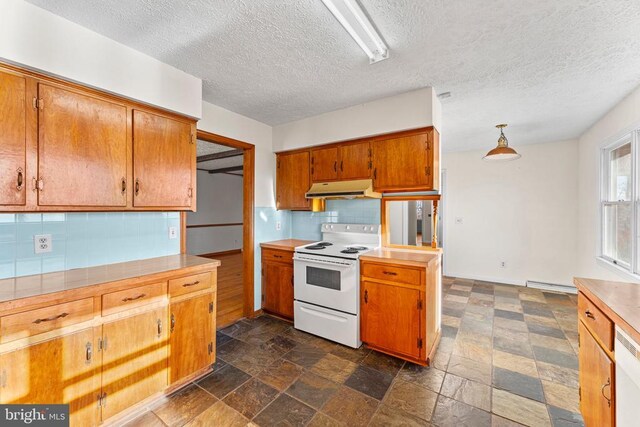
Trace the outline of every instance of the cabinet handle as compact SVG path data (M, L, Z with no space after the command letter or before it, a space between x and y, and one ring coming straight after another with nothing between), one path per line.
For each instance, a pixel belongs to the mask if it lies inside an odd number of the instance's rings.
M196 282L186 283L181 286L185 287L189 287L194 286L200 283L199 281L194 281Z
M341 159L340 166L340 171L343 172L343 162Z
M273 257L276 258L282 258L282 256L280 255L275 255L274 253Z
M604 393L604 389L609 386L611 385L610 378L608 378L607 381L607 383L603 384L601 388L601 393L603 397L607 400L608 406L609 407L611 407L611 399L606 397Z
M17 184L16 189L19 191L21 191L23 187L23 173L21 168L20 167L17 171Z
M159 319L157 321L157 337L161 337L162 333L162 329L163 329L162 325L162 321L163 320Z
M126 179L123 177L121 180L121 192L124 196L126 193Z
M334 161L334 171L338 172L337 171L337 161Z
M140 191L140 183L139 179L136 179L135 184L135 195L138 196Z
M137 300L145 297L147 295L143 293L143 294L138 295L134 297L127 297L122 299L122 302L128 302Z
M397 276L397 273L396 272L384 271L383 270L383 274L393 276Z
M375 168L374 171L374 180L377 180L377 168Z
M172 312L170 320L170 332L173 332L175 328L176 320L175 321L175 316Z
M368 290L365 290L364 297L364 302L367 303L368 303Z
M591 319L595 319L595 316L591 313L589 309L588 308L585 312L586 317L590 318Z
M64 312L60 314L46 318L41 318L37 319L32 323L36 324L39 324L43 322L45 322L57 320L65 317L68 316L69 313Z
M89 364L91 363L93 350L92 349L93 347L91 342L87 342L86 347L86 355L85 353L86 359L86 363Z

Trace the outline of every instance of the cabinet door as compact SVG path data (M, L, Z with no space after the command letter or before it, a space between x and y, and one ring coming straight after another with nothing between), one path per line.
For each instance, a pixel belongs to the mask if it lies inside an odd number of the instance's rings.
M384 140L374 141L372 145L373 157L373 181L375 190L380 191L425 190L432 189L433 181L432 176L434 172L432 163L433 157L431 138L432 131L419 134Z
M26 81L24 77L0 71L0 200L0 205L25 205L26 199L26 105L27 100Z
M277 154L277 160L276 183L276 209L309 210L311 201L305 198L305 193L309 190L310 186L309 166L310 160L309 151L290 154Z
M210 293L171 304L170 328L169 369L170 384L188 376L213 363L215 359L215 350L213 346L215 330L215 318L213 308L215 294Z
M265 262L263 265L263 274L265 301L264 299L263 308L268 311L272 312L291 319L293 318L293 288L293 266L286 264L274 262Z
M421 328L420 310L418 308L418 302L420 298L420 292L416 289L383 284L375 282L363 281L361 288L361 340L370 345L416 358L420 357L420 348L418 344Z
M39 139L38 178L42 180L42 187L37 198L40 206L115 207L126 207L127 145L127 115L125 106L80 93L44 84L38 84L38 91L40 100L39 121Z
M323 182L334 181L338 179L338 147L331 147L333 148L316 149L311 151L311 174L313 182Z
M579 377L581 398L580 407L586 426L608 427L614 425L615 408L614 395L614 364L608 357L580 320L579 325Z
M339 147L339 167L340 179L343 180L370 179L371 175L371 150L369 141L364 143L350 144Z
M16 350L0 355L0 363L4 380L0 392L0 404L70 404L71 425L80 426L98 425L98 416L97 397L100 392L99 360L96 351L94 330L90 328L75 333Z
M103 367L102 376L103 392L106 393L107 404L103 406L102 419L106 420L142 400L154 394L162 391L167 385L168 352L167 345L167 308L163 307L141 314L109 323L103 324Z
M192 139L192 124L143 111L135 110L133 114L133 141L134 207L181 208L187 208L191 207L194 188L195 153L196 145Z

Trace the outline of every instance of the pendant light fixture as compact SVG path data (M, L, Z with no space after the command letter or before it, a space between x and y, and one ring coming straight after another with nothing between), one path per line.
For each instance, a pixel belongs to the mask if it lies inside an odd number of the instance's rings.
M497 161L502 160L506 161L519 159L521 155L517 153L514 149L508 146L508 141L506 137L503 132L503 128L507 127L507 124L497 124L496 128L500 129L500 134L496 148L489 151L482 159L487 160Z

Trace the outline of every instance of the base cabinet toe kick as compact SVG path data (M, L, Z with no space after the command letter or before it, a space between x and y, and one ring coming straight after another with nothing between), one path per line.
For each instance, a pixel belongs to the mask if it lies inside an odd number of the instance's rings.
M14 308L11 301L0 301L0 404L69 404L71 426L119 425L155 400L209 372L215 360L216 281L218 260L210 263L148 276L132 276L131 283L124 280L33 297L22 301Z

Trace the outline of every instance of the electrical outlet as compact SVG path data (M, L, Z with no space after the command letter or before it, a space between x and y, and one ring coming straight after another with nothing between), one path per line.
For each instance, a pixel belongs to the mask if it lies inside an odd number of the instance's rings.
M461 217L455 217L455 224L463 224L463 218Z
M177 228L175 227L169 227L169 239L176 239L177 237Z
M34 249L36 254L44 253L48 253L52 251L52 238L51 234L44 234L42 235L34 235Z
M505 261L501 261L500 264L500 268L506 268L506 263Z
M276 221L276 231L280 231L282 229L282 225L281 221Z

